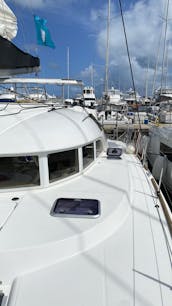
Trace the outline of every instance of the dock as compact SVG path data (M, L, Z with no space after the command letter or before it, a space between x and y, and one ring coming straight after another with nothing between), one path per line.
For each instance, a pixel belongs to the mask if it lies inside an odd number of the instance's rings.
M114 131L118 130L119 133L123 133L129 130L134 132L139 130L141 129L144 134L148 134L151 127L152 128L153 126L164 127L172 127L172 123L167 124L163 123L158 123L158 124L154 122L149 122L148 124L140 123L142 124L137 123L127 124L118 124L118 125L115 123L109 123L105 122L107 123L102 124L103 128L105 132L105 133L109 134L114 133Z
M107 124L103 124L103 128L106 134L113 134L115 131L121 134L128 131L129 130L134 133L134 132L139 130L141 129L144 134L148 134L149 132L149 130L152 126L152 124L140 124L136 123L130 124L120 124L118 125L110 123L112 124L105 123Z

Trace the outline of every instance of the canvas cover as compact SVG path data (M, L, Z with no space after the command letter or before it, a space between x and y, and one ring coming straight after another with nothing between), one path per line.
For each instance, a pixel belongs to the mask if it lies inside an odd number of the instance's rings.
M5 0L0 0L0 35L5 38L9 40L11 40L16 36L17 32L17 19L13 12L11 10L4 1Z

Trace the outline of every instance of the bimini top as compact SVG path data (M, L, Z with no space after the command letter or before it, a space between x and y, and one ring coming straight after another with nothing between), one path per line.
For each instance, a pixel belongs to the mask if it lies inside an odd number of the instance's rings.
M60 108L57 109L45 106L26 106L14 105L14 104L7 107L2 106L0 109L0 140L1 146L0 155L2 156L14 154L36 153L62 150L81 146L90 142L102 136L102 132L97 123L81 108L79 111L70 109Z

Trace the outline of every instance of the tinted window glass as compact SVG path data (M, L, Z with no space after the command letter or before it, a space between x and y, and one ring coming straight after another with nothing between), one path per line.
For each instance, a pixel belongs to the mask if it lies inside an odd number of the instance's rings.
M87 167L94 159L94 147L93 143L91 143L87 145L82 148L83 154L83 168Z
M98 157L101 153L103 150L103 145L101 140L97 140L96 143L96 157Z
M30 186L39 185L40 183L39 171L38 158L37 156L20 156L16 157L1 157L0 160L0 188L6 188L17 187Z
M56 181L66 177L74 174L78 172L79 171L78 154L78 150L77 149L73 150L51 154L48 156L49 176L50 182Z
M94 199L90 199L66 198L60 198L56 200L54 207L51 213L53 215L58 215L65 216L63 215L84 216L98 216L99 214L99 201Z

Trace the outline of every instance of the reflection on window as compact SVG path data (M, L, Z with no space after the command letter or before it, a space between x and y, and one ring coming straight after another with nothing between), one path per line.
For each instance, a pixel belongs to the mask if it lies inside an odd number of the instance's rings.
M82 148L83 156L83 168L86 168L94 159L94 145L95 144L91 143L87 145Z
M79 170L78 154L78 150L76 149L73 150L50 154L48 157L49 174L49 178L50 182L51 182L62 179L66 177L74 174L78 172Z
M0 160L0 188L22 187L26 186L30 186L39 185L40 183L39 171L38 158L37 156L19 156L15 157L1 157Z
M96 157L98 157L101 153L103 150L103 145L101 140L97 140L96 143Z

